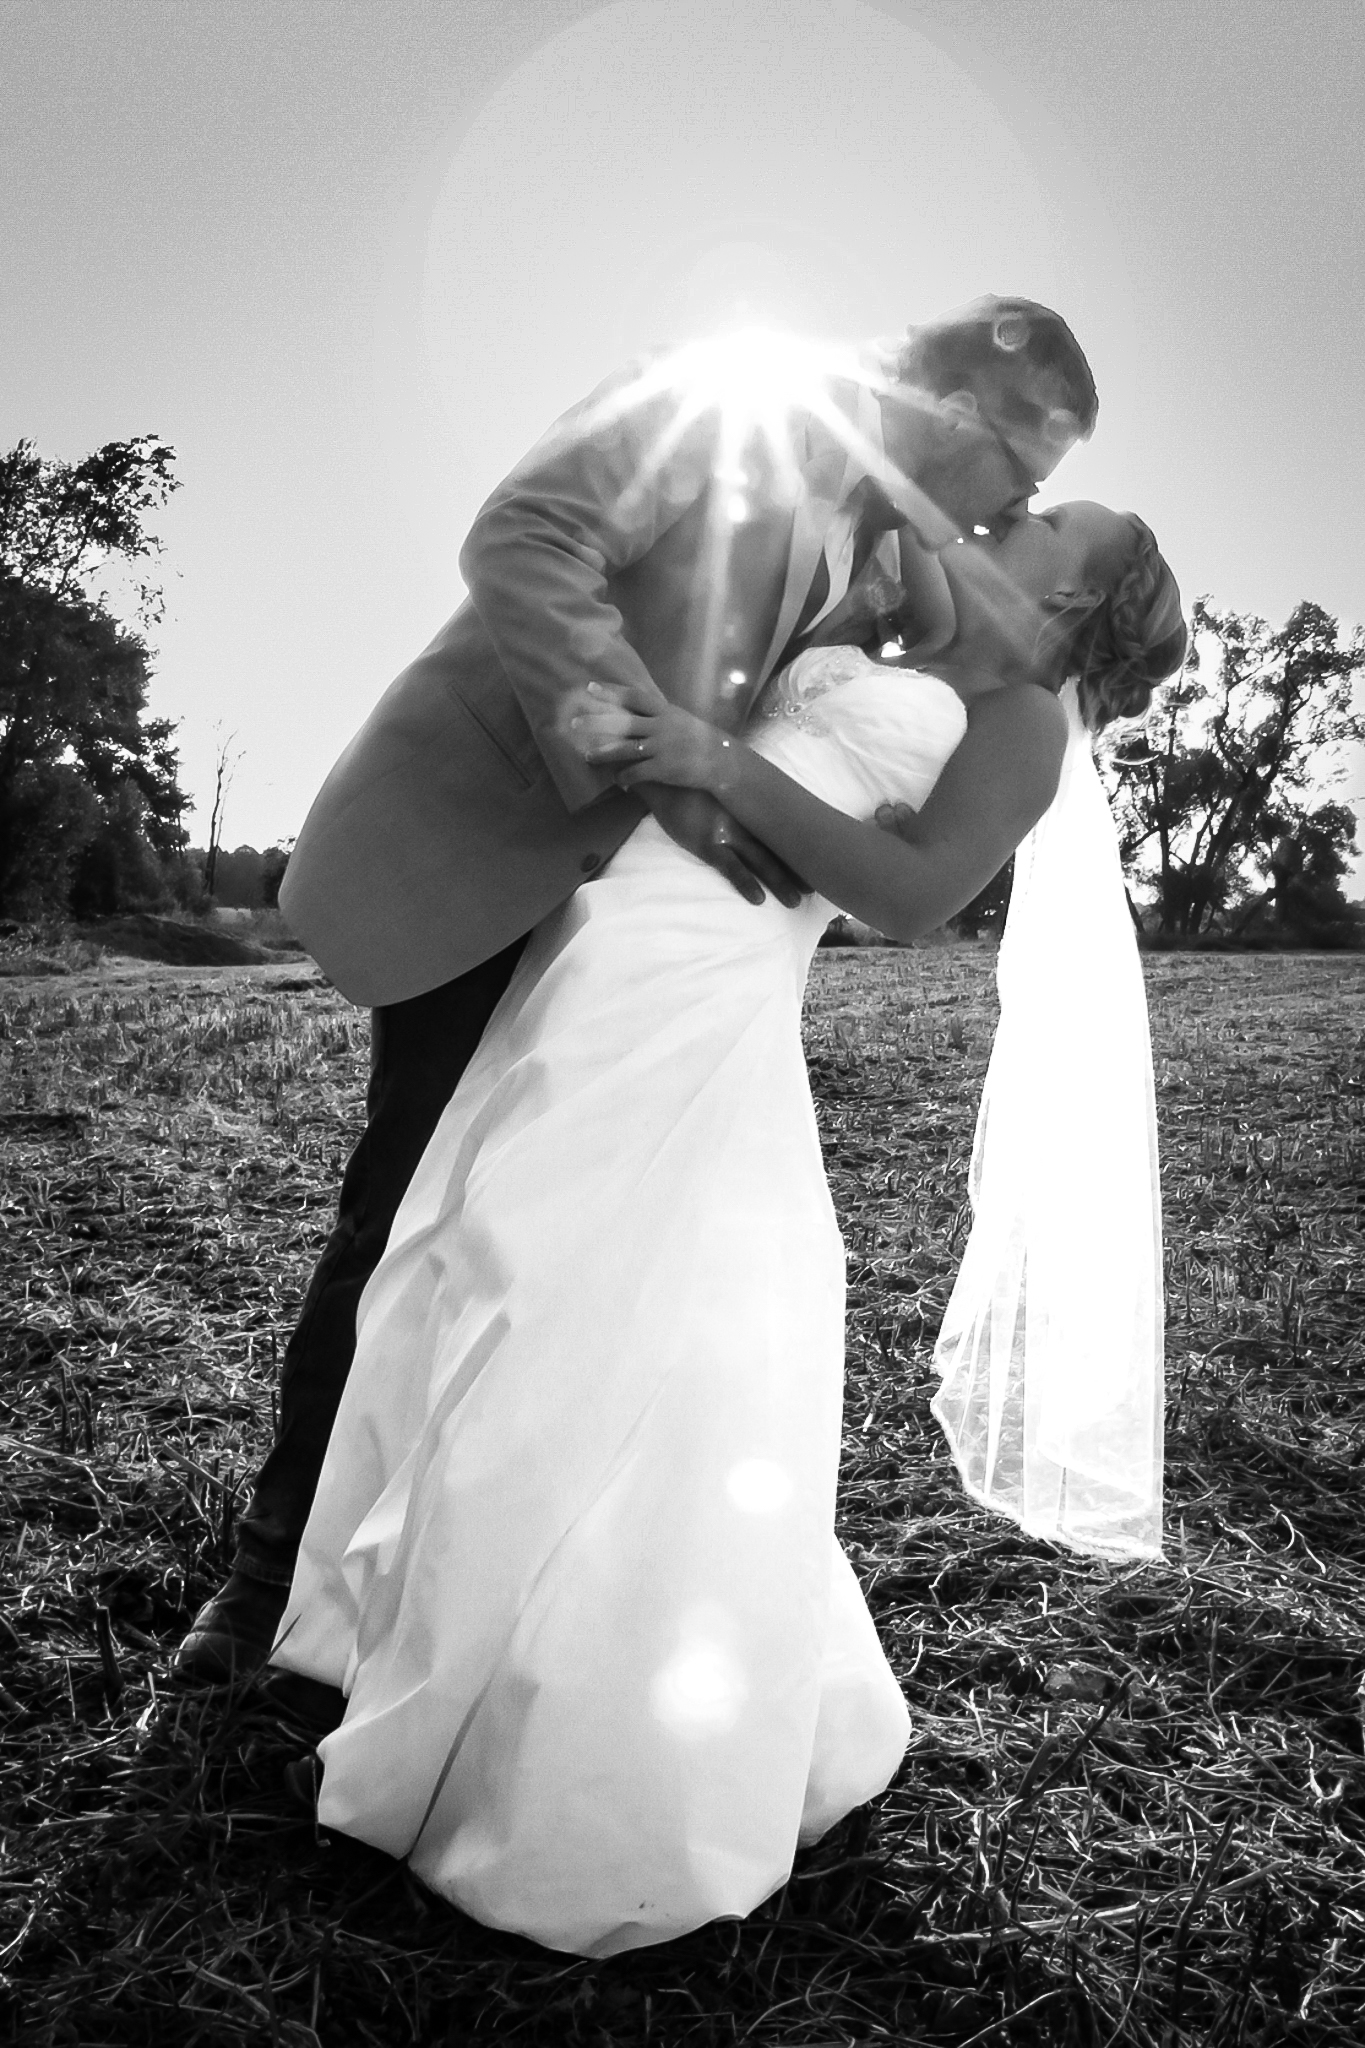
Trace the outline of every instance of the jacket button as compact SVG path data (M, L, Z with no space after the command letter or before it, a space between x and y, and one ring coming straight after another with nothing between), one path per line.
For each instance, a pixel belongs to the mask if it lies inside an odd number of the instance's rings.
M596 870L601 864L601 858L597 854L589 852L583 856L580 863L581 870L586 873L590 873Z

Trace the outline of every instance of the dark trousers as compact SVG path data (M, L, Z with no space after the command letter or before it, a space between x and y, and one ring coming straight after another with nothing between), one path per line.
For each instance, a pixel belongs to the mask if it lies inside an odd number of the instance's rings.
M421 996L374 1011L366 1127L347 1164L340 1193L338 1219L313 1274L298 1322L286 1348L281 1377L276 1441L257 1478L249 1506L238 1523L236 1568L267 1583L288 1585L356 1342L356 1312L362 1291L384 1250L396 1211L438 1121L475 1049L524 947L524 937L477 968Z

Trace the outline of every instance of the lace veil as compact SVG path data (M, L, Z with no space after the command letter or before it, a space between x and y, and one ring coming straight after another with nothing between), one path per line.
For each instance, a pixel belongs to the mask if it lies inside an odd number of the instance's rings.
M942 1384L932 1404L969 1493L1035 1535L1102 1557L1137 1558L1161 1555L1164 1393L1161 1214L1151 1050L1141 967L1125 896L1115 830L1072 682L1062 694L1070 729L1057 796L1016 854L1012 893L997 969L1001 1011L977 1122L970 1179L972 1229L934 1354Z

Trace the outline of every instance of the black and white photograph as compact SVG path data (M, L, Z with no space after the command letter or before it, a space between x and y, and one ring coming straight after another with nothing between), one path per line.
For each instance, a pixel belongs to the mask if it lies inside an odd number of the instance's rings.
M1365 2022L1365 144L1362 0L40 0L0 0L0 2043L66 2048L1354 2048Z

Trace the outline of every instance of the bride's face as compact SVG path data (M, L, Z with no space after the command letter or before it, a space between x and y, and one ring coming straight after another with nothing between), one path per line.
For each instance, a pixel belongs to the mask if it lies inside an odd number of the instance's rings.
M940 557L957 607L958 631L948 651L953 661L997 675L1003 683L1029 671L1042 629L1050 614L1043 600L1063 592L1110 588L1121 573L1132 538L1124 516L1089 501L1073 501L1018 520L999 538L975 538L947 548Z

